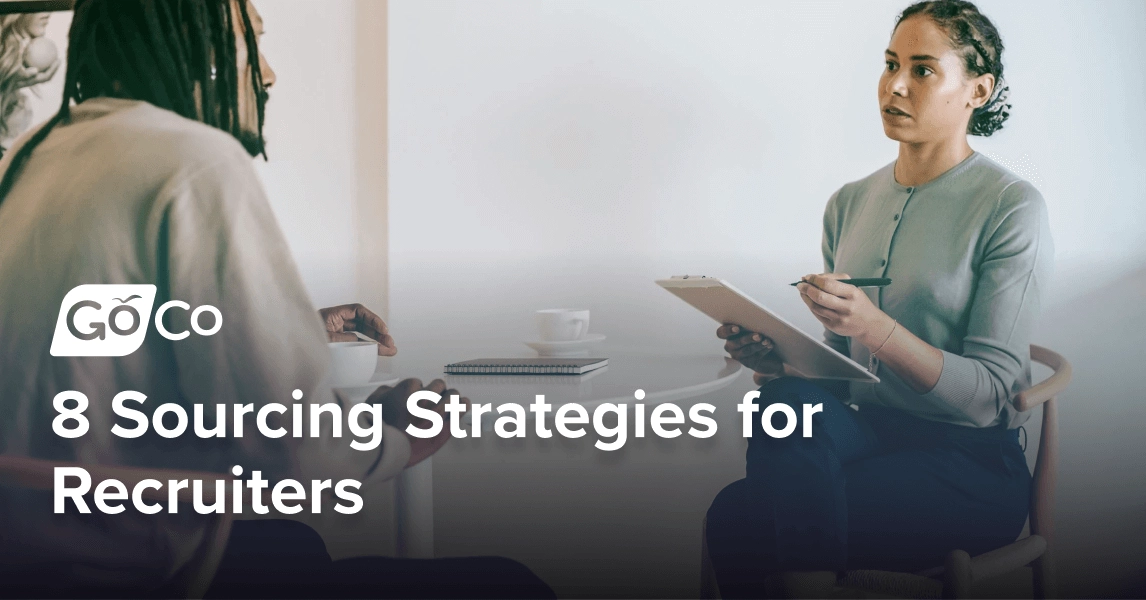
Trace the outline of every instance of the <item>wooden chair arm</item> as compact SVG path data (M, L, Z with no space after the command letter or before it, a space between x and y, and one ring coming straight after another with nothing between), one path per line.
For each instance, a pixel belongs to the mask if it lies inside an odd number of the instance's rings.
M1050 399L1055 397L1067 388L1072 378L1072 366L1064 357L1046 348L1031 344L1030 349L1031 361L1046 365L1053 370L1052 375L1045 380L1015 395L1013 403L1020 412L1028 411Z
M91 475L94 490L95 483L109 478L121 481L130 491L140 482L146 479L154 479L163 483L164 487L159 489L145 488L140 495L150 501L167 501L169 492L166 488L167 480L204 480L202 501L209 504L214 502L215 486L214 481L218 479L229 481L234 478L228 473L213 473L168 469L129 467L44 460L19 456L0 455L0 481L26 488L40 490L54 490L54 471L56 467L82 467ZM178 490L179 502L192 503L192 486Z
M1047 546L1045 539L1037 535L1032 535L998 549L973 557L970 562L972 581L977 581L1008 573L1032 563L1046 552Z

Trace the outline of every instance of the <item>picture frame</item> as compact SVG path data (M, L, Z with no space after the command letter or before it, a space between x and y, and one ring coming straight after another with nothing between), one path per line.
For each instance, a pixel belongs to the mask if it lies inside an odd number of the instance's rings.
M62 100L67 40L74 0L0 0L0 152L6 152L20 136L35 125L48 119L58 111Z

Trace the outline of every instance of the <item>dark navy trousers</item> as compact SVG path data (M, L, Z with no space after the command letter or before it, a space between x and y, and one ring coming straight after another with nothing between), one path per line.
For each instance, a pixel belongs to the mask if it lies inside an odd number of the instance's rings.
M207 598L555 598L553 591L524 565L506 558L494 557L472 557L429 559L405 559L381 557L361 557L332 561L320 535L304 523L288 520L236 521L212 585L207 594Z
M898 410L872 406L854 410L815 383L787 376L763 385L747 454L746 477L725 487L708 510L707 537L709 552L723 597L760 597L767 576L775 572L874 569L911 572L941 565L950 550L961 549L975 555L1015 541L1027 518L1031 478L1016 429L963 427L921 419ZM802 423L790 437L778 439L767 436L759 422L764 407L777 402L789 403L802 420L804 403L823 404L823 411L813 416L813 437L802 438ZM784 426L782 414L773 417L776 428Z

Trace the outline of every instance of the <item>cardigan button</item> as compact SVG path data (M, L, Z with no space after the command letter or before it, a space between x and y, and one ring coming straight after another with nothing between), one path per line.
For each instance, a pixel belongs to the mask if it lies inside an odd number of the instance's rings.
M893 221L898 221L900 217L900 216L898 213L893 215Z
M886 266L887 262L886 259L881 259L879 264L880 264L881 267Z

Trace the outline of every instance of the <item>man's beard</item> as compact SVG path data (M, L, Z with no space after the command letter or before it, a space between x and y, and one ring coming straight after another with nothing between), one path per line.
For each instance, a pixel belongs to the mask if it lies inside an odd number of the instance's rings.
M238 140L252 157L257 157L261 155L266 159L266 147L265 140L261 137L260 127L256 126L256 130L252 131L245 128L241 128L238 136ZM265 89L257 92L259 97L258 102L264 109L269 99L269 94Z
M242 130L239 135L238 140L252 157L257 157L261 155L265 155L265 141L257 133L245 130Z

